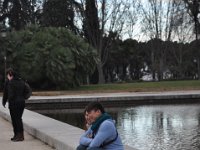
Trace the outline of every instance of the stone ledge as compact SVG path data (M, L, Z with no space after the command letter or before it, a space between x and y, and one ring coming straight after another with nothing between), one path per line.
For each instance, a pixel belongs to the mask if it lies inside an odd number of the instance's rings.
M25 109L25 111L23 117L24 129L30 134L44 142L53 147L57 150L75 150L78 144L80 136L84 133L84 130L78 128L62 122L42 115ZM9 121L10 121L9 109L1 107L0 105L0 116L5 119ZM125 146L125 150L132 150L134 149L128 146Z
M172 91L170 92L155 92L137 93L133 92L123 93L105 93L97 94L73 95L51 96L32 96L26 103L27 108L31 109L32 110L37 109L41 110L46 109L67 109L84 108L84 106L86 106L88 102L95 101L101 101L102 104L107 107L112 107L131 106L147 104L170 104L191 103L200 103L200 96L199 91Z

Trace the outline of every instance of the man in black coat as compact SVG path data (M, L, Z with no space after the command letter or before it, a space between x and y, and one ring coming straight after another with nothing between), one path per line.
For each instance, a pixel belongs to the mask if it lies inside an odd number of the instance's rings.
M14 136L10 139L15 142L24 140L24 131L23 127L22 116L24 111L25 105L24 90L25 92L25 83L22 79L18 77L16 73L13 69L9 68L6 73L8 79L5 84L3 97L2 104L5 107L7 101L9 105L10 114L12 122L14 134Z

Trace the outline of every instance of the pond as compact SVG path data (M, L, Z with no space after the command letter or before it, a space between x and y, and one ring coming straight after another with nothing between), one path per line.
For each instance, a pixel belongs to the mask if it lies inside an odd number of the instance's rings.
M107 112L111 114L116 121L117 128L120 135L124 144L128 145L139 150L200 150L200 104L182 104L180 105L155 105L137 106L125 108L106 108ZM84 118L83 113L82 115L83 110L78 109L76 110L60 110L52 112L42 111L42 115L43 114L56 119L78 127L83 129L84 123Z

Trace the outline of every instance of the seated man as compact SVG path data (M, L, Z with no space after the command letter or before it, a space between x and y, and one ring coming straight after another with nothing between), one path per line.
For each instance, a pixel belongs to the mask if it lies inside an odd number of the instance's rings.
M115 122L114 122L109 114L105 113L105 111L102 105L98 102L91 102L86 106L85 113L87 116L91 124L90 128L81 136L80 140L80 144L77 148L77 150L124 150L123 145L119 136L117 130L115 126Z

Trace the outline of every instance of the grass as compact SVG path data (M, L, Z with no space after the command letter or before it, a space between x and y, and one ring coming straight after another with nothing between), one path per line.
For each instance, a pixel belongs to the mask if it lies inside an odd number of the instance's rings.
M37 92L33 92L33 95L63 95L78 94L97 93L119 92L141 92L166 91L170 91L189 90L200 90L200 80L185 80L183 81L171 81L151 82L145 82L125 83L117 83L109 84L89 85L84 85L72 90L60 91L49 91Z

